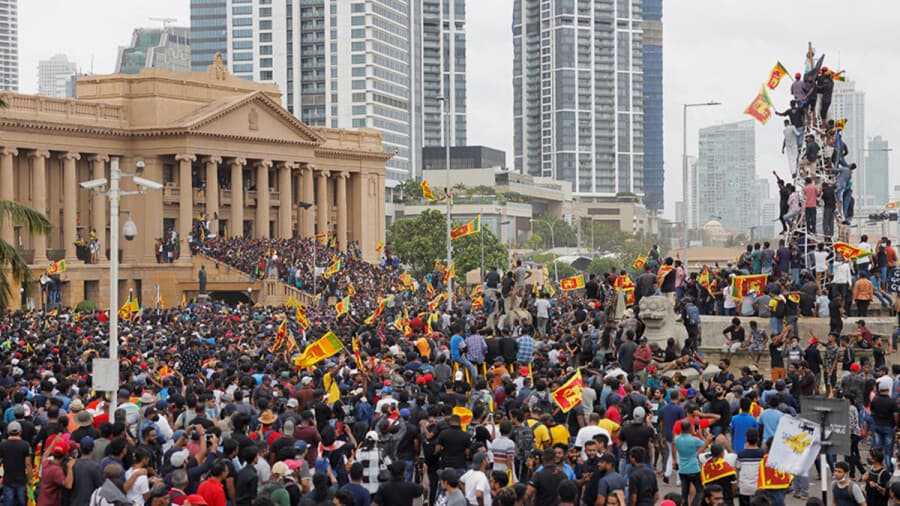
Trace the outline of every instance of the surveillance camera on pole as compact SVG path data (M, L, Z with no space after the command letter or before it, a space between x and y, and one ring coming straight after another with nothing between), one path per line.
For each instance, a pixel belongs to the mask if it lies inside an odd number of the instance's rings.
M140 186L145 189L154 190L158 190L163 188L163 185L157 182L146 179L139 176L135 176L131 179L135 182L134 183Z
M92 179L94 180L85 181L80 183L80 187L87 190L94 190L105 186L108 182L106 178Z

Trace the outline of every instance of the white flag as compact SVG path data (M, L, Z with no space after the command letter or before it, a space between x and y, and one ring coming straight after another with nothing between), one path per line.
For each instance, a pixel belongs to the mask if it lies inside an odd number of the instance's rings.
M769 454L768 467L795 475L805 475L813 464L821 447L821 428L820 424L798 417L785 415L780 418Z

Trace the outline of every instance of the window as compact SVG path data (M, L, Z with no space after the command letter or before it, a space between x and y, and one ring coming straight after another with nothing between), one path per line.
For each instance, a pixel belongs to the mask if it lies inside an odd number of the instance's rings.
M233 26L248 26L252 25L252 18L233 18Z
M272 46L261 46L260 49L260 54L263 55L271 55L272 53Z
M261 71L260 74L260 80L266 81L270 81L273 80L273 73L270 69L265 71Z
M366 43L361 41L353 41L351 47L352 51L364 51L366 48Z
M237 50L242 49L252 49L254 43L250 40L234 40L233 43L233 49Z
M248 6L233 6L232 11L232 15L248 15L252 14L252 6L246 5Z
M240 29L242 30L234 30L232 35L234 39L241 38L248 38L252 37L252 30L244 29Z
M237 52L233 54L233 61L251 61L253 58L253 54L248 52Z
M366 68L364 67L353 67L352 70L352 76L355 77L362 77L366 76Z
M352 83L352 89L365 89L365 80L353 80Z
M365 16L353 16L351 20L351 24L354 26L360 26L365 25Z
M233 68L235 73L248 73L253 72L253 65L251 64L234 64Z
M272 33L260 33L259 40L261 42L272 42Z
M353 106L352 109L352 114L357 115L362 115L366 114L366 106L364 105L359 105L357 106Z
M351 37L354 38L361 39L366 37L366 30L364 29L353 29L351 32Z
M259 13L260 17L271 17L272 13L272 11L271 7L267 7L263 8L260 8Z
M351 9L353 13L365 12L365 4L361 3L354 3L356 4L352 4Z
M272 21L268 19L264 19L266 20L260 20L259 25L260 30L271 30L272 28Z
M260 67L263 68L272 68L272 58L261 58L260 61Z

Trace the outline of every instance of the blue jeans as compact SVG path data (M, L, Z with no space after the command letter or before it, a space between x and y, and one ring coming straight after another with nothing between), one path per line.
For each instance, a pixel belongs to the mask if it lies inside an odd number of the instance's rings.
M471 381L475 382L474 381L477 377L477 371L474 365L465 356L461 356L455 361L457 362L465 367L469 372Z
M775 336L779 334L783 331L783 318L774 317L770 317L770 338Z
M888 277L888 267L886 266L882 266L884 267L880 267L880 288L885 289L887 289Z
M794 479L792 485L794 492L800 494L801 496L808 497L809 495L809 485L810 481L808 475L794 475Z
M27 502L26 485L4 484L2 488L2 495L5 506L27 506Z
M734 316L735 314L735 308L731 307L727 308L724 308L724 315L729 316Z
M797 268L792 267L791 270L791 277L793 281L796 285L800 283L800 273L801 269L799 267Z
M773 490L769 489L770 490L765 490L765 494L769 497L772 506L785 506L786 489Z
M415 460L404 460L406 466L405 471L405 481L408 483L412 483L413 481L415 466Z
M874 446L880 446L884 448L885 452L885 460L884 464L889 472L893 472L892 462L894 439L894 427L890 426L877 425L873 425Z

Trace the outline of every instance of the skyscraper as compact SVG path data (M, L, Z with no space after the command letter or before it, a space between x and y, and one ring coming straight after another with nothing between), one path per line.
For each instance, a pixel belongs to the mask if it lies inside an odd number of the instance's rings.
M191 61L190 30L185 27L178 27L166 26L162 28L138 28L134 30L130 46L120 47L115 70L119 73L134 74L139 72L141 68L165 68L174 72L182 72L191 70Z
M855 89L855 83L851 81L841 82L834 82L834 88L830 116L836 119L846 118L847 122L844 130L843 139L849 150L847 158L848 162L856 162L857 168L853 176L854 182L853 192L857 207L870 205L869 189L866 184L865 174L866 172L864 152L866 139L865 132L865 93Z
M45 60L38 61L38 93L42 95L61 98L75 95L68 93L73 90L71 84L72 77L77 73L77 64L68 60L67 56L63 54L57 54Z
M555 2L552 10L546 3L535 0L515 0L513 16L514 65L513 70L515 169L530 175L550 177L571 182L576 195L587 197L608 197L623 193L644 196L643 58L642 0L598 0L584 2Z
M754 215L757 211L756 196L747 195L754 188L755 178L755 132L753 119L703 128L699 130L699 154L697 164L697 183L694 187L697 200L698 218L698 227L712 219L721 222L726 229L736 232L748 232L750 227L756 224Z
M662 210L664 206L663 127L663 43L662 0L643 0L643 53L643 101L644 121L643 134L644 156L644 204L649 209Z
M868 191L868 194L871 198L871 205L877 206L881 206L887 203L890 199L890 182L889 143L880 136L876 136L869 140L865 160L865 171L861 177L866 180L864 184Z
M340 128L372 128L382 132L385 151L394 154L387 167L387 179L400 180L414 177L420 169L422 145L442 145L443 119L437 96L447 96L453 111L451 142L456 145L466 143L465 40L465 0L361 0L353 2L334 0L287 0L280 2L261 0L191 0L193 46L191 59L194 70L204 70L211 62L216 52L221 52L230 71L239 76L263 82L274 82L282 89L284 106L307 124Z
M17 0L0 0L0 89L18 92L18 61L19 57L18 40L18 31Z

